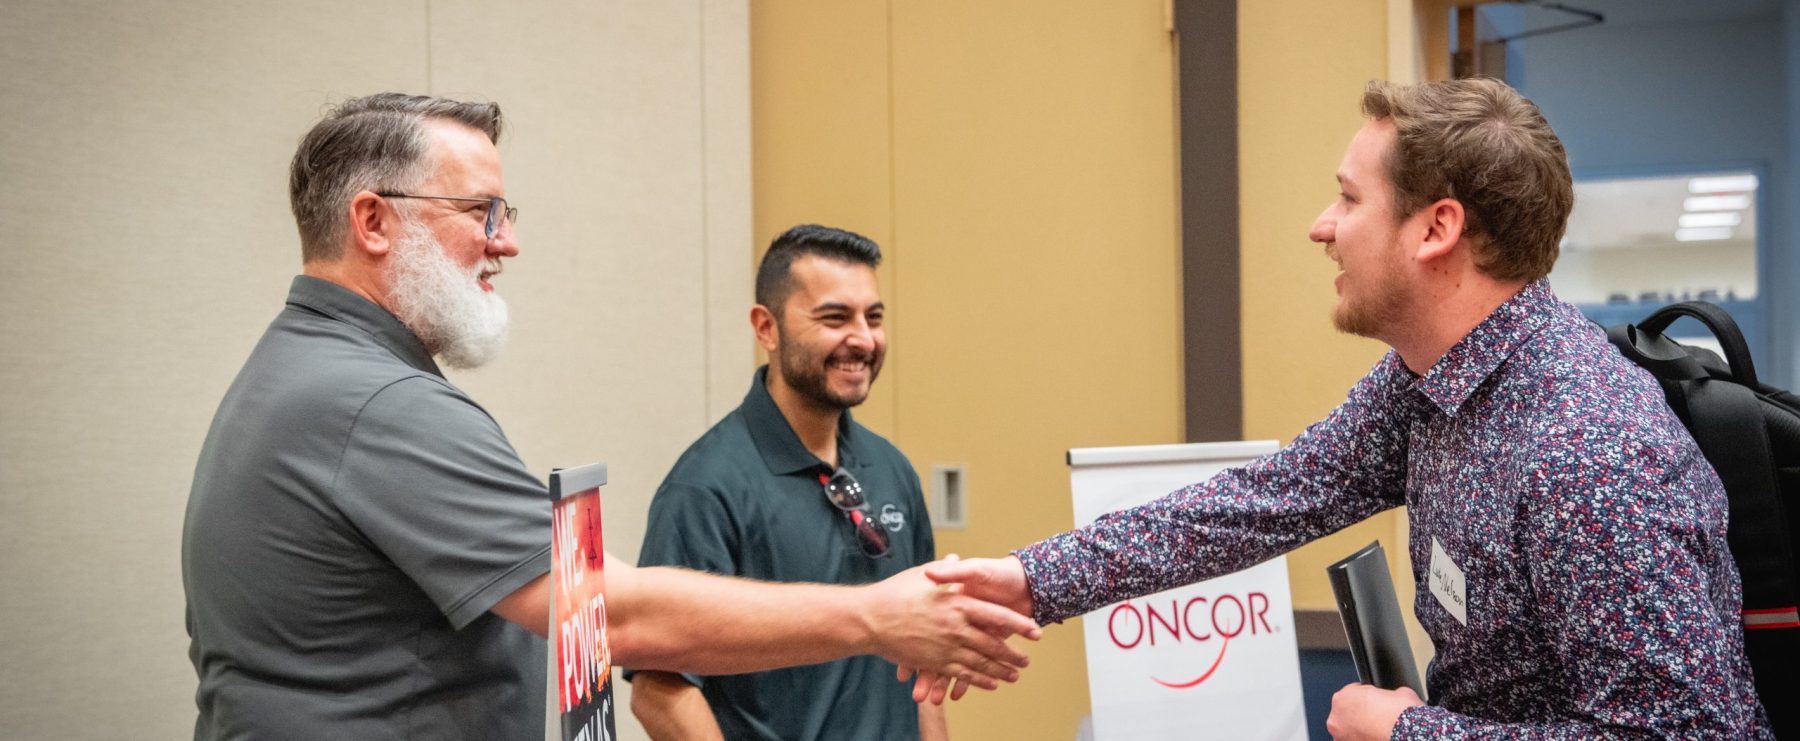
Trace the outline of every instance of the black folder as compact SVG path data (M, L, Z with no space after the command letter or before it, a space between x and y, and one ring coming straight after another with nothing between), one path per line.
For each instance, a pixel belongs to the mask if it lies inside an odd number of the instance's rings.
M1361 682L1385 689L1411 688L1423 699L1426 692L1418 673L1388 568L1384 551L1379 542L1373 542L1355 553L1327 567L1326 571L1334 592L1350 648Z

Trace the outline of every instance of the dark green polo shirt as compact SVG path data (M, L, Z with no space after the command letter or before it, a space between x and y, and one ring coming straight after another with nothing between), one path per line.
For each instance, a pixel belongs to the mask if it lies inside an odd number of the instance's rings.
M669 565L771 581L858 584L874 582L935 558L935 548L919 480L910 463L891 443L855 422L848 410L841 416L837 443L841 464L860 482L876 521L888 529L892 553L877 560L864 555L852 526L826 498L819 476L833 470L805 448L766 390L766 366L758 370L743 403L702 436L678 460L654 496L639 565ZM917 708L910 696L910 686L894 679L895 665L877 657L863 656L823 664L739 675L695 677L728 739L917 739Z
M492 417L444 378L417 337L389 312L336 284L300 275L295 279L285 308L270 325L221 403L196 466L183 532L182 559L191 657L199 677L195 739L543 739L546 643L488 611L495 603L549 570L550 507L543 485L526 469Z

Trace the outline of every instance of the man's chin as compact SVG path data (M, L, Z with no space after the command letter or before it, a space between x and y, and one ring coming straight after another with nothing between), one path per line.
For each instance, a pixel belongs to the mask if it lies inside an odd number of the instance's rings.
M482 367L497 358L504 344L504 337L480 343L460 343L437 353L439 361L447 367L458 370L472 370Z
M1372 329L1369 325L1367 317L1340 299L1338 303L1333 307L1331 317L1334 328L1341 333L1370 338Z
M828 391L827 397L834 405L845 409L857 406L863 403L869 394L870 388L867 384L840 391L835 389Z

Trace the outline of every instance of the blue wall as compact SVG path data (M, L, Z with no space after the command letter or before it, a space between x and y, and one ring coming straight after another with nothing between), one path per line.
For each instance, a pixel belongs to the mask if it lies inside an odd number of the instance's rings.
M1638 24L1613 22L1509 43L1507 79L1540 106L1564 142L1576 177L1665 173L1738 166L1758 168L1763 172L1759 263L1761 319L1744 322L1763 327L1765 352L1756 359L1765 381L1794 389L1800 353L1800 250L1793 227L1795 193L1800 193L1791 164L1791 153L1799 149L1800 96L1791 92L1800 72L1800 0L1788 0L1773 15L1725 20ZM1502 32L1543 24L1544 15L1524 16L1516 7L1495 17Z

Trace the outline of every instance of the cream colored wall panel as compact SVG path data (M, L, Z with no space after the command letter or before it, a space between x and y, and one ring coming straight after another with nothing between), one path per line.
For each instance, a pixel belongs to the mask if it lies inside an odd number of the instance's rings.
M605 495L607 549L635 561L653 491L681 451L716 418L708 412L709 348L706 136L702 2L508 6L504 11L475 0L434 1L431 63L436 88L492 98L508 106L514 125L503 144L510 194L533 214L520 224L523 252L503 277L516 314L512 348L490 368L455 377L502 422L524 459L537 471L601 460L610 463ZM720 370L748 377L748 350ZM637 725L628 712L618 714L622 733L637 738ZM628 709L630 686L621 682L616 699ZM747 267L730 277L747 284ZM547 392L561 398L559 404L543 404ZM747 115L738 116L737 127L747 132Z
M1239 4L1240 158L1242 233L1242 316L1245 437L1289 440L1342 402L1349 388L1386 350L1380 343L1337 333L1330 324L1335 266L1306 236L1316 216L1337 196L1334 174L1346 145L1363 121L1358 106L1364 84L1387 71L1386 0L1302 0L1279 4ZM1289 564L1296 608L1330 610L1334 606L1322 569L1376 537L1392 538L1394 514L1381 514L1369 522L1294 551Z
M420 85L423 34L417 5L370 8L351 2L257 8L231 2L114 3L7 3L0 12L0 191L0 240L16 277L0 297L0 340L6 347L0 403L8 411L0 432L0 581L9 596L0 605L0 722L9 738L178 737L192 732L194 674L187 662L178 556L179 531L191 468L213 408L255 337L278 308L299 254L285 195L285 164L299 133L326 95L347 84ZM363 24L345 29L331 17L357 12Z
M939 551L992 556L1073 526L1065 451L1073 447L1180 442L1181 398L1173 47L1162 2L909 2L892 4L895 306L907 320L897 344L907 360L900 381L896 441L922 472L941 462L967 465L968 528L938 531ZM954 732L976 738L1054 738L1071 736L1087 707L1083 644L1078 623L1051 628L1032 652L1035 664L1017 686L968 698L948 710Z
M649 494L677 453L715 418L711 379L734 378L728 409L751 366L747 331L718 337L715 315L748 297L748 118L743 51L748 13L741 1L540 3L501 7L471 2L135 3L122 1L0 4L0 245L19 276L0 298L0 379L7 424L0 426L0 579L9 596L0 606L0 725L9 737L180 737L192 732L194 676L186 658L178 554L181 518L194 459L214 407L300 266L284 174L295 143L327 104L387 88L497 100L510 120L501 149L525 247L498 283L514 307L516 333L502 361L455 378L492 409L534 470L605 458L615 471L608 502L609 546L635 556Z
M509 192L520 205L522 251L499 280L514 308L514 335L508 350L493 366L455 378L494 412L534 471L605 459L610 465L606 501L608 548L635 560L651 494L677 455L706 426L705 218L699 1L507 8L507 13L475 0L439 0L433 3L433 79L443 91L465 91L502 102L515 124L503 142Z
M755 247L751 193L750 70L749 0L703 0L702 46L705 228L706 271L705 282L708 383L706 397L708 422L721 418L741 402L751 380L747 369L755 364L755 345L748 324L749 307L753 305L752 263Z
M752 6L756 230L763 241L795 221L816 220L860 230L884 244L883 292L890 307L888 368L859 417L896 441L923 472L935 461L969 465L970 529L938 531L939 553L993 554L1071 525L1064 451L1074 445L1177 441L1180 424L1172 54L1162 2L842 2L774 0ZM1035 665L1018 686L968 698L949 709L953 734L971 738L1053 738L1070 736L1087 705L1079 628L1061 627L1032 650Z
M908 248L894 242L888 10L885 2L826 0L769 0L752 6L752 47L754 231L758 261L770 241L786 229L799 223L818 223L859 232L883 246L884 264L877 272L890 309L886 325L890 348L884 368L867 401L853 412L859 422L890 436L895 428L898 379L904 375L907 308L893 301L895 266Z

